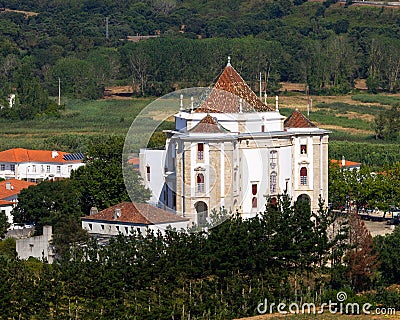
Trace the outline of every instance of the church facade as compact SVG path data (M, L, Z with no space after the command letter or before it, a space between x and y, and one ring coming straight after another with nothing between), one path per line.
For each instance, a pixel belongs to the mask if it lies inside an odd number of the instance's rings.
M313 210L317 210L319 195L328 203L328 131L319 128L297 110L287 118L280 114L277 97L274 108L262 102L236 71L229 62L206 98L195 107L183 108L175 115L175 130L167 132L166 150L154 150L142 149L140 155L140 171L146 185L152 192L151 202L160 207L171 210L197 224L203 224L213 209L223 207L232 212L239 211L243 218L250 218L263 211L268 200L275 202L279 194L287 193L293 201L308 201Z

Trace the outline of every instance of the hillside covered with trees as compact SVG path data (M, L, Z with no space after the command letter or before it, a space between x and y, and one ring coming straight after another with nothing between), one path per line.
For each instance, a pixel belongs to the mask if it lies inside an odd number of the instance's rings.
M63 95L73 97L91 99L101 97L105 86L114 85L133 85L137 95L161 95L177 88L209 85L225 64L227 56L231 55L233 64L247 81L255 85L260 71L268 76L267 92L271 93L279 90L278 81L285 81L307 83L312 94L335 93L347 93L353 88L356 79L366 79L369 91L397 92L400 88L399 81L400 59L400 10L395 8L346 6L335 1L313 2L300 0L240 1L180 1L174 0L68 1L46 0L36 2L11 0L0 4L8 9L0 12L0 66L1 70L0 99L2 105L7 106L9 94L17 94L15 112L3 108L1 116L24 119L57 111L57 105L45 99L58 94L58 79L60 77ZM160 36L146 41L134 42L127 41L127 37L135 34ZM35 92L34 102L31 95L29 91ZM108 22L108 34L106 30L106 18Z

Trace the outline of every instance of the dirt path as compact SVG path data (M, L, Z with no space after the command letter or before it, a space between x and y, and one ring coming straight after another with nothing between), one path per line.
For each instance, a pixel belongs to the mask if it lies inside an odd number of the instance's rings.
M12 12L19 13L25 15L25 17L37 16L40 13L26 11L18 10L14 10L5 8L3 11L4 12Z

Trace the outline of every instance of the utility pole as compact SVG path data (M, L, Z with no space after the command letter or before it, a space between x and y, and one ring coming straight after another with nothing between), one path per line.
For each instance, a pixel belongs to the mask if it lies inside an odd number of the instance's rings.
M109 28L108 30L109 19L110 18L106 17L106 38L108 41L109 37Z
M309 118L310 112L310 100L309 89L309 85L307 85L306 89L307 93L306 91L307 95L307 115Z
M61 106L61 92L60 88L61 90L60 85L60 76L58 79L58 106Z

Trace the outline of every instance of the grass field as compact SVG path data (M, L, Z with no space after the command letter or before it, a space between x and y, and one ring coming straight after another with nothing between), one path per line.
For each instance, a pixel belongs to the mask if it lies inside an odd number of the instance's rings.
M152 103L156 98L144 98L140 99L110 100L85 101L81 100L66 100L65 109L59 117L43 117L28 121L13 121L0 119L0 149L3 150L16 147L20 147L37 149L42 148L70 148L65 151L78 151L82 145L78 142L92 136L117 135L126 135L133 121L144 107ZM313 104L309 118L321 127L332 131L330 140L344 140L358 142L373 142L373 119L382 110L389 108L392 104L400 102L400 96L392 95L380 95L358 94L351 96L319 96L313 97ZM296 107L307 115L307 97L303 94L279 96L279 107L282 114L288 116ZM154 108L137 122L137 125L148 126L161 121L171 114L171 109L179 110L177 105ZM274 96L268 99L268 105L275 105Z
M35 149L47 147L51 147L52 142L56 144L63 139L77 139L95 135L126 135L131 123L143 108L154 99L150 98L144 99L120 100L102 100L92 101L70 100L66 102L65 108L60 117L43 117L28 121L13 121L0 119L0 145L2 150L15 147L33 148Z

